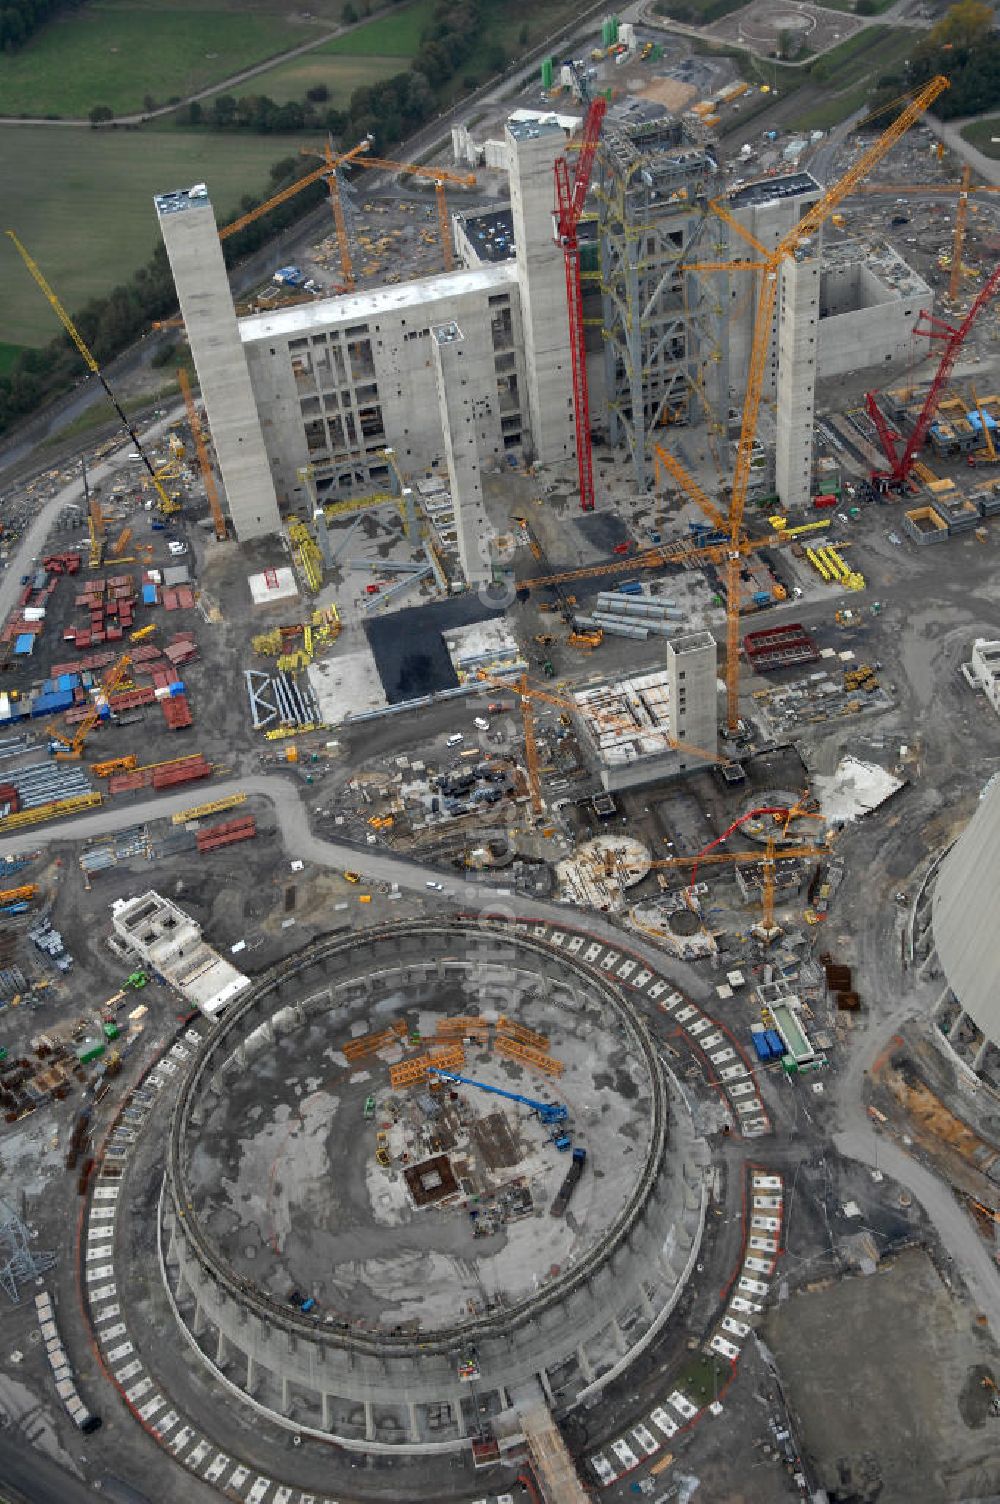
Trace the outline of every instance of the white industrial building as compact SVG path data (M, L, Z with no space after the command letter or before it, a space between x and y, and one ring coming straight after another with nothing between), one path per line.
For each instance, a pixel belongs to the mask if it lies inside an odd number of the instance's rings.
M200 925L168 899L151 890L134 898L115 901L112 905L112 925L121 950L161 976L194 1008L210 1019L216 1018L230 1002L250 985L250 980L202 939Z
M537 116L522 110L506 121L500 155L509 177L510 208L455 218L455 242L463 265L455 271L235 319L212 208L204 186L157 196L156 206L207 411L235 532L241 541L277 531L282 516L311 517L318 503L390 488L384 449L391 445L404 475L454 469L457 426L475 418L477 491L483 472L517 464L561 465L576 458L564 258L552 231L554 168L577 117ZM648 484L651 439L661 424L703 423L712 412L731 438L738 429L753 326L754 298L747 296L747 274L680 270L707 258L753 258L745 241L706 208L722 187L714 149L673 117L626 126L608 117L593 176L596 220L581 227L592 429L623 449L639 490ZM815 380L905 356L920 309L931 307L931 291L891 250L852 244L828 250L818 237L784 265L763 395L776 401L775 479L779 498L790 506L808 500L811 480ZM741 187L725 199L731 215L766 248L775 245L823 190L807 172L795 172ZM490 549L481 491L466 503L452 476L460 557L474 582ZM440 375L442 347L433 330L458 326L464 400L456 405Z
M967 680L971 686L982 691L996 714L1000 715L1000 640L976 639L973 644L970 662L962 668Z

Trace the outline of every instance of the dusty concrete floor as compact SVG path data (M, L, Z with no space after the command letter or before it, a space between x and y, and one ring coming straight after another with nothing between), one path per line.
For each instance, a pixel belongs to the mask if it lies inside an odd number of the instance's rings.
M345 1041L346 1021L334 1015L280 1040L231 1087L227 1101L215 1105L192 1157L192 1178L205 1222L236 1267L281 1300L296 1288L347 1319L366 1322L446 1322L468 1315L468 1302L514 1301L528 1296L555 1271L579 1259L617 1215L643 1167L648 1091L640 1059L593 1025L549 1014L539 1002L518 1009L518 1017L550 1033L552 1052L566 1064L565 1075L551 1082L486 1048L467 1045L463 1073L504 1090L568 1104L572 1141L588 1148L587 1169L563 1219L549 1216L549 1207L569 1167L569 1154L557 1150L531 1109L469 1088L460 1089L461 1115L472 1122L447 1151L463 1190L457 1205L415 1207L402 1172L438 1152L429 1140L438 1126L419 1109L417 1087L391 1092L387 1066L404 1055L398 1044L350 1069L338 1049ZM370 1025L381 1029L397 1015L430 1039L442 1014L468 1013L472 1001L463 988L436 985L433 1001L388 994ZM484 1215L491 1196L520 1181L531 1191L531 1213L478 1237L466 1205L470 1194ZM516 1147L516 1163L491 1169L476 1139L476 1124L500 1112ZM392 1167L375 1162L376 1132L386 1133ZM366 1121L363 1108L369 1093L376 1098L375 1116Z

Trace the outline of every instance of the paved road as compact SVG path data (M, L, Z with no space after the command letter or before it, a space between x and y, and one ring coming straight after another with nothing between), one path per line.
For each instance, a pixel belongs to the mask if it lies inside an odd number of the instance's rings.
M629 951L645 957L657 970L665 971L694 997L704 1000L709 993L709 982L690 966L666 956L663 951L595 915L514 892L499 884L479 880L475 874L457 873L446 876L415 861L378 850L328 840L311 831L307 810L295 785L280 775L253 774L212 784L212 797L220 799L239 791L266 797L274 806L288 859L299 859L332 869L360 869L368 880L395 883L428 899L426 884L430 876L444 882L443 903L457 902L468 911L500 912L521 919L545 920L552 923L584 924L589 932L611 944L627 944ZM127 805L104 807L93 813L0 839L0 856L38 849L39 842L94 839L144 822L164 819L191 806L191 789L176 794Z
M971 117L944 123L928 113L923 120L929 130L949 147L990 185L1000 186L1000 160L992 160L961 137L961 129L970 122Z
M52 1459L25 1442L18 1442L0 1432L0 1502L12 1504L92 1504L102 1496L67 1472Z
M976 1312L986 1316L993 1338L1000 1344L1000 1271L974 1223L958 1202L947 1184L910 1154L898 1142L875 1130L863 1099L865 1078L873 1063L906 1021L921 1012L911 995L884 1018L863 1047L857 1047L847 1058L846 1069L832 1081L838 1102L840 1120L847 1125L832 1138L839 1153L878 1169L907 1189L920 1202L966 1286Z

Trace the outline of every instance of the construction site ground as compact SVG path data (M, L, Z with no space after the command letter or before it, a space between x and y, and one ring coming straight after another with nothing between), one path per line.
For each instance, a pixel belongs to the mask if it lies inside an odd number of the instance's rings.
M990 1495L997 1485L995 1421L980 1394L983 1371L995 1378L996 1354L923 1250L904 1251L877 1272L832 1282L817 1269L810 1283L772 1311L761 1333L781 1369L791 1409L821 1485L830 1491L849 1490L857 1500L899 1504L918 1498L928 1504Z

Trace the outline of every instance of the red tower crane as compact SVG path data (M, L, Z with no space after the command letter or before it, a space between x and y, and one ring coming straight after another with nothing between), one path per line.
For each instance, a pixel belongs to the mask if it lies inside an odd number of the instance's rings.
M1000 287L1000 266L998 266L979 291L962 322L957 328L922 310L920 318L925 324L916 326L914 333L945 341L944 352L914 428L907 441L901 455L897 453L896 437L891 430L874 392L866 393L866 409L876 428L889 465L889 470L872 472L872 480L883 489L897 488L904 484L914 461L922 448L939 403L963 344L975 319Z
M583 316L578 231L607 103L602 95L590 101L584 124L583 136L574 177L571 184L569 165L565 157L559 157L554 164L556 199L554 221L555 241L564 251L579 481L582 511L592 511L595 504L584 325Z

